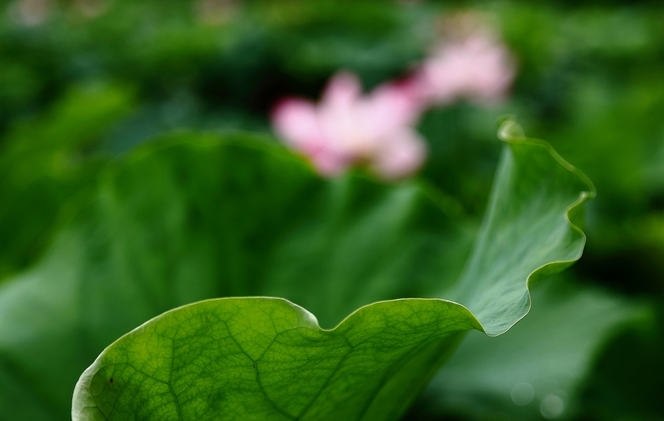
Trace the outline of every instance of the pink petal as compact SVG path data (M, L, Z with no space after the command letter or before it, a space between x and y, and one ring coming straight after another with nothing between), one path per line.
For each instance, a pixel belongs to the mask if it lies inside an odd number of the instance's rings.
M384 147L375 158L372 165L373 170L383 178L389 180L399 179L412 174L418 170L422 165L425 159L427 150L425 141L413 130L403 130L386 141Z
M348 72L340 72L333 76L325 89L321 99L321 103L336 107L346 107L359 99L362 93L362 88L359 79L355 74Z
M332 78L318 105L300 99L292 99L282 102L275 110L272 117L274 128L292 148L296 149L308 157L319 174L329 177L337 175L347 170L351 165L366 161L384 179L400 178L417 170L424 160L426 150L423 140L412 130L412 125L417 121L424 105L417 95L416 86L413 80L379 86L369 95L362 95L359 79L350 73L339 73Z
M451 103L461 97L466 97L487 104L498 101L505 96L513 80L515 73L515 68L512 58L504 45L492 37L482 32L470 35L462 41L451 42L445 45L431 58L424 61L416 76L418 82L420 95L426 100L439 104Z
M401 127L414 125L419 118L426 104L421 101L415 89L414 81L409 80L399 83L391 83L382 85L376 88L370 95L367 100L366 113L364 117L369 132L380 136L387 135Z
M343 72L334 76L328 85L319 106L319 118L321 129L325 135L326 147L341 155L361 155L365 147L364 142L368 139L365 133L363 111L366 100L362 95L360 81L354 74Z
M294 148L304 152L308 150L319 148L324 141L324 136L320 129L316 108L311 102L301 99L289 98L278 103L273 112L271 118L274 129L281 138L288 144Z
M328 150L323 149L311 156L312 162L315 168L320 175L326 177L331 177L339 175L348 169L351 162L345 157Z

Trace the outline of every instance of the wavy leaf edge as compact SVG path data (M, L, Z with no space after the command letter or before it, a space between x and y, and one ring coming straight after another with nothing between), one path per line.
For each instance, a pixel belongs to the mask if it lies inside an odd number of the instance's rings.
M544 264L532 271L526 279L528 306L526 312L502 332L494 334L487 333L483 328L478 330L490 337L497 337L507 332L517 323L529 314L532 305L531 288L539 281L537 277L549 269L553 269L549 274L557 273L572 265L582 257L587 239L585 232L581 229L580 222L577 222L575 217L583 210L583 206L586 202L595 198L597 193L594 184L583 172L563 158L553 147L549 142L540 139L527 137L513 115L507 115L499 118L499 128L496 136L505 144L527 144L536 145L544 148L558 164L577 177L589 189L580 192L576 200L565 209L564 216L567 225L580 236L581 242L577 256L568 260L555 260Z

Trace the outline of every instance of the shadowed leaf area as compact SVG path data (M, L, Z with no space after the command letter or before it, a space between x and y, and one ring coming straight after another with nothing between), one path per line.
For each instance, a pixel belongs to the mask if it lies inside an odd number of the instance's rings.
M440 194L412 179L389 187L353 175L326 182L316 177L304 163L265 140L242 134L222 136L181 133L153 141L107 169L99 177L95 202L86 204L58 236L46 257L35 268L6 282L0 290L0 387L13 392L0 396L1 419L61 419L66 417L76 376L112 341L149 318L155 318L110 345L83 375L74 393L74 420L272 420L396 420L468 330L477 328L491 336L502 334L527 313L530 307L529 286L544 276L562 269L580 257L585 238L571 222L592 190L585 178L562 161L545 143L517 137L507 139L486 216L471 248L474 226L448 219L438 206ZM188 304L205 298L250 296L280 296L286 298L223 298ZM417 296L430 299L398 299Z

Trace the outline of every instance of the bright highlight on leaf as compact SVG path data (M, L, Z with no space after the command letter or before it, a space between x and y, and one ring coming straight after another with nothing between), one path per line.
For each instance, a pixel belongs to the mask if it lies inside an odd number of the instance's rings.
M553 152L548 144L514 135L514 123L508 120L500 131L506 144L486 216L466 266L456 285L443 285L445 297L458 302L439 299L397 299L363 306L330 331L321 329L308 311L279 298L226 298L199 302L164 313L126 335L107 348L80 379L73 397L73 420L219 420L396 420L453 349L465 331L475 328L493 336L503 333L528 313L530 306L529 287L546 275L561 270L579 258L586 238L575 224L581 206L594 190L582 175Z

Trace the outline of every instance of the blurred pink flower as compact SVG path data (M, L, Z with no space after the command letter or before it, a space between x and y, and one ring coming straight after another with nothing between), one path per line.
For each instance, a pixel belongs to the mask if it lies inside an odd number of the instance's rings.
M429 58L424 61L414 76L419 94L423 100L433 104L447 104L462 98L468 98L481 104L488 105L502 100L507 94L515 75L516 68L513 59L505 46L489 30L476 30L458 39L453 39L444 44Z
M332 78L317 105L302 99L287 99L278 104L273 113L272 120L275 130L287 145L308 157L321 175L330 176L339 174L356 164L365 164L383 179L394 179L404 177L416 171L423 163L426 153L425 143L413 127L422 111L420 105L408 84L388 84L380 86L368 95L363 95L360 82L355 75L348 73L339 73Z

